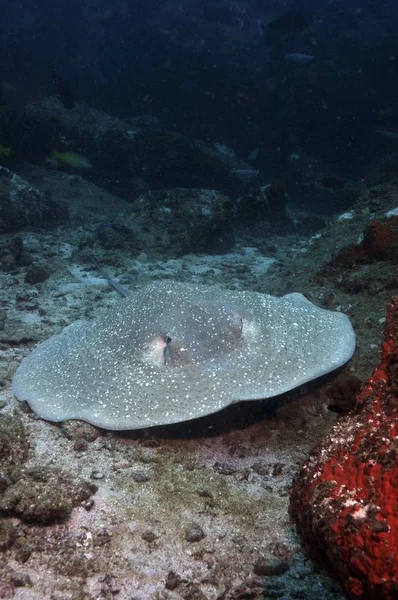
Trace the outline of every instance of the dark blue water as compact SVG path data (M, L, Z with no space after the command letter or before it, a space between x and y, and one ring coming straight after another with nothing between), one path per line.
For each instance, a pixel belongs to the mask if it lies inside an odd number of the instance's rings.
M168 128L202 139L221 141L232 146L243 158L259 147L257 167L277 175L289 153L299 150L319 158L349 175L360 175L364 165L386 151L386 140L372 139L372 131L382 126L391 129L398 128L398 79L397 54L398 6L395 0L308 0L285 2L274 0L204 0L200 1L158 0L55 0L1 0L1 47L0 80L13 101L22 106L40 96L54 94L53 67L70 84L78 98L91 106L121 117L149 114L159 117ZM296 31L272 30L267 25L289 13L305 13L310 25ZM311 62L289 61L284 57L291 52L312 54Z

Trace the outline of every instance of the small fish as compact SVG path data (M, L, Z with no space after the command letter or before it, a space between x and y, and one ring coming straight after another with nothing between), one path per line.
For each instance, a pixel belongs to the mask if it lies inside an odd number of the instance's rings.
M247 159L249 162L257 160L260 152L261 150L261 148L254 148L249 154Z
M267 24L267 29L273 33L282 34L296 33L309 28L312 22L311 15L302 11L288 11L288 12L275 19Z
M387 119L387 118L392 116L393 112L392 108L386 108L380 110L376 113L378 118L381 120Z
M11 152L11 147L5 147L1 145L0 146L0 155L2 156L9 157Z
M398 139L398 132L393 131L384 129L377 129L375 132L375 134L382 136L388 139L397 141Z
M315 58L314 55L308 53L292 52L290 53L286 53L284 57L285 61L298 63L305 64L312 62Z
M231 169L230 173L236 176L243 181L247 181L248 182L257 177L260 173L260 171L255 169Z
M110 286L114 288L121 296L126 298L130 295L130 291L126 288L110 277L99 264L93 256L92 261L95 266L104 279L108 282ZM105 228L109 224L104 224ZM112 227L112 225L109 226Z
M66 152L60 152L54 149L51 155L51 160L56 160L60 162L75 168L79 168L88 169L92 168L93 166L89 159L83 155L72 151Z

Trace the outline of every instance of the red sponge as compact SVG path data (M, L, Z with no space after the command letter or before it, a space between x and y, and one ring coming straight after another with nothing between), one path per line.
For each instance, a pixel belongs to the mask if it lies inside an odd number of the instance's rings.
M330 432L312 452L295 480L291 495L291 515L297 526L309 553L329 567L341 581L349 597L370 600L397 600L398 596L398 297L394 297L388 311L381 363L365 385L357 399L355 408L347 415L340 419Z

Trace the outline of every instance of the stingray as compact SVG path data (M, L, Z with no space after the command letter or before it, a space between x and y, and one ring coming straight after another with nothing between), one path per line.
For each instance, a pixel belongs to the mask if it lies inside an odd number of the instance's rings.
M279 395L338 368L350 359L355 349L355 335L347 315L318 308L298 292L278 297L247 291L233 291L222 288L165 280L151 283L118 303L93 320L78 321L68 326L60 333L39 344L19 365L13 379L13 391L18 400L27 401L35 413L46 420L57 421L80 419L109 430L129 430L186 421L214 413L231 404L242 401L263 399Z

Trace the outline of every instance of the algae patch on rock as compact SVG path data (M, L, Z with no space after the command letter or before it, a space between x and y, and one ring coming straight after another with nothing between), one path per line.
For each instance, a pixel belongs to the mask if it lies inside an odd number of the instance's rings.
M42 465L26 468L25 464L28 458L28 440L21 418L15 415L0 417L0 514L4 516L17 516L27 522L49 523L68 518L74 506L87 499L97 490L96 486L79 478L74 478L58 469Z
M21 470L17 480L5 490L0 499L0 512L9 515L15 515L27 522L51 523L57 521L66 519L70 514L74 506L78 505L84 500L88 499L97 489L94 485L84 481L75 479L56 468L42 467Z
M0 415L0 472L7 478L12 476L13 471L22 465L27 460L29 446L27 436L21 418L15 415Z

